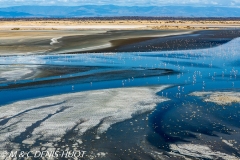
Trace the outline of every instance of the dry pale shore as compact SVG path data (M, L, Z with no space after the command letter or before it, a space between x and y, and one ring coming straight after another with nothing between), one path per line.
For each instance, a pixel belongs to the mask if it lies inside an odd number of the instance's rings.
M0 23L0 30L18 29L25 30L42 30L68 29L202 29L223 28L240 27L240 21L225 21L217 20L213 21L207 20L206 21L202 20L197 21L189 20L42 20L30 21L26 20L6 21L2 20Z

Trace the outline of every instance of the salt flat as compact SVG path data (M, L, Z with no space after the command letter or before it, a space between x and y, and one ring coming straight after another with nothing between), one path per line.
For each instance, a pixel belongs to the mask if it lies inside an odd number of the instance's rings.
M238 158L234 156L219 152L220 151L212 151L208 146L195 144L188 144L180 143L178 144L170 144L170 148L174 154L179 155L181 155L186 159L185 155L186 156L203 159L217 159L232 160L238 160Z
M80 92L33 99L21 101L6 105L0 107L0 150L5 150L7 146L11 146L17 150L23 146L33 149L40 148L45 145L49 150L56 149L63 146L57 146L56 143L61 142L62 138L70 131L74 130L76 132L75 143L71 144L73 146L78 147L82 144L81 137L86 131L92 128L97 128L95 135L96 140L100 138L101 134L105 132L112 124L121 122L127 119L131 119L134 115L140 114L154 110L156 104L168 100L155 94L169 86L154 86L152 87L144 87L122 88L100 90ZM42 141L40 146L37 141ZM5 140L9 138L9 142Z
M240 93L238 92L194 92L189 95L201 97L206 102L211 102L221 105L225 105L233 103L239 103L240 101Z

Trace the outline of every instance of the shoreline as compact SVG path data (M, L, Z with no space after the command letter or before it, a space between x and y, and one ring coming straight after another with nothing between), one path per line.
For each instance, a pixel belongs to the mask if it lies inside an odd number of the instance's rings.
M131 44L139 43L150 40L153 40L157 38L173 37L178 36L190 34L194 33L195 32L190 30L188 31L178 31L174 30L170 31L163 31L155 34L154 36L154 31L152 34L150 30L148 35L141 34L141 31L127 31L126 33L122 30L123 31L117 31L110 33L111 35L112 33L113 38L106 39L105 43L99 45L81 48L79 49L70 49L64 52L60 51L57 52L57 54L62 54L81 53L93 53L118 52L122 52L120 51L118 51L117 48L120 47ZM73 43L71 39L68 39L66 36L66 40L62 38L62 42L64 46L68 46L71 43ZM139 35L119 36L117 35L122 33L125 34L128 32L130 33L133 32L139 32ZM128 51L122 51L124 52L130 52ZM103 38L105 38L104 36L103 34ZM116 35L116 37L113 36Z
M191 31L179 31L175 30L171 31L142 30L120 30L116 31L112 30L99 30L95 31L91 30L72 31L68 30L64 31L57 30L51 31L14 31L0 31L0 35L2 39L0 41L0 55L13 55L36 54L49 54L65 52L77 52L81 51L83 52L90 51L98 49L110 48L114 45L116 45L111 42L120 39L126 40L131 39L135 39L135 41L143 41L140 39L152 39L158 36L173 34L178 34L185 33ZM55 39L58 37L62 37L61 39ZM59 43L55 43L56 40Z
M0 31L0 36L2 36L2 40L0 42L0 55L12 55L47 54L65 54L88 53L101 53L124 52L143 52L162 51L185 50L199 49L210 48L224 44L240 36L240 30L229 29L227 30L201 30L197 31L191 30L99 30L95 31L91 30L71 31L59 31L61 30L52 31Z
M218 46L226 43L236 38L240 37L240 30L206 30L196 31L190 30L187 32L183 32L168 34L162 34L161 36L155 37L150 36L146 37L129 38L125 39L117 39L109 41L113 45L108 48L96 49L85 51L77 51L61 52L57 53L63 54L86 53L94 53L117 52L148 52L163 51L186 50L190 50L210 48Z

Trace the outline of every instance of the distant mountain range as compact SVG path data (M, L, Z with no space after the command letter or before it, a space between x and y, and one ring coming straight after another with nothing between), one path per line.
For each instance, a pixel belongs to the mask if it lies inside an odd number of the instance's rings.
M180 6L145 6L147 7L141 6L126 6L104 5L101 6L97 5L86 5L82 6L19 6L3 8L0 8L0 18L21 18L23 17L28 18L33 17L56 18L62 18L85 17L104 17L109 16L107 17L124 16L154 16L177 17L240 17L240 8L218 7L202 7Z

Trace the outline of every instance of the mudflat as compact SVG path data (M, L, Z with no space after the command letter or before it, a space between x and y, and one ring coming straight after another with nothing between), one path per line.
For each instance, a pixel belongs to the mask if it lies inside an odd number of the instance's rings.
M194 49L209 48L224 44L240 36L240 30L236 29L220 29L216 30L75 30L31 31L20 30L18 31L8 30L0 31L0 55L15 55L38 54L64 54L87 53L98 53L121 52L137 52L162 51L183 50Z
M34 20L30 19L18 19L14 20L0 19L0 55L39 54L57 54L80 53L122 52L141 52L173 50L195 49L212 47L226 43L240 35L239 29L240 25L240 20L143 20L119 20L121 19L113 20L103 20L98 19L94 20L60 19L38 19Z
M122 40L129 42L129 40L133 42L140 42L145 40L152 39L158 37L173 35L177 35L185 33L190 33L190 31L182 30L181 31L175 30L120 30L114 30L116 31L108 30L73 30L35 31L26 31L18 30L20 31L12 30L5 30L0 32L0 54L5 55L33 54L65 53L80 52L94 51L97 49L108 48L112 48L112 46L117 46L122 45Z

